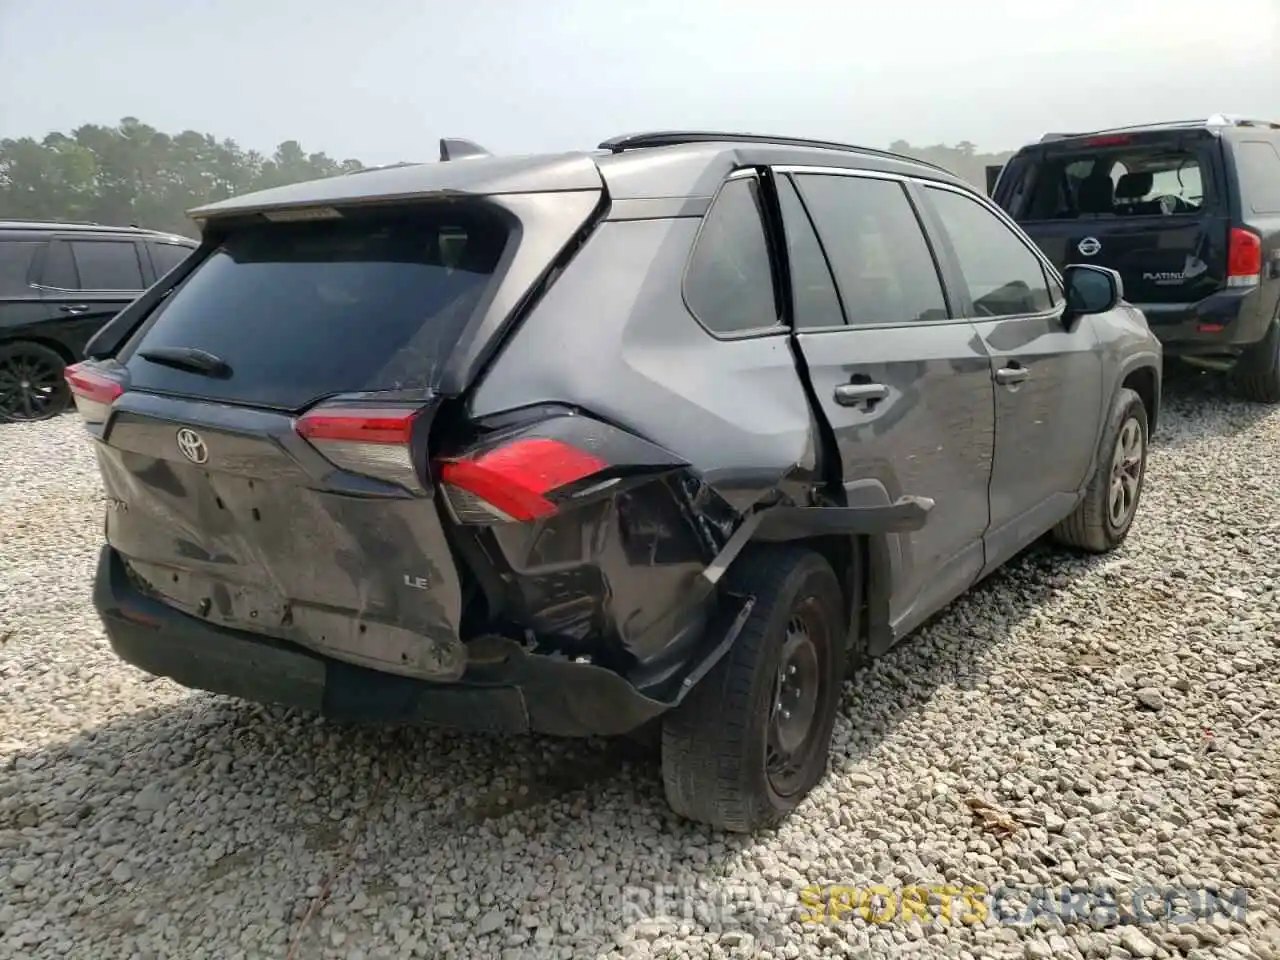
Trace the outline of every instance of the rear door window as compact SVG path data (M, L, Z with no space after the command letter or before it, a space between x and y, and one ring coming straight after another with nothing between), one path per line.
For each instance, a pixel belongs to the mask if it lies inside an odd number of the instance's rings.
M887 324L948 319L949 312L934 258L915 212L902 184L894 180L831 174L802 174L796 178L833 269L849 324Z
M75 240L68 243L79 279L78 289L82 291L123 292L138 292L145 288L137 245L131 241L89 240Z
M43 243L36 241L0 240L0 297L28 297L34 295L30 282L34 258Z
M809 329L843 325L845 321L833 277L817 236L791 178L783 176L777 182L786 240L792 292L794 323L797 329Z
M328 395L354 391L429 388L492 281L509 234L506 224L485 211L459 206L407 214L368 214L337 220L250 226L231 233L155 311L122 352L135 388L296 410ZM231 375L217 379L148 361L139 354L158 347L195 348L215 355L230 367Z

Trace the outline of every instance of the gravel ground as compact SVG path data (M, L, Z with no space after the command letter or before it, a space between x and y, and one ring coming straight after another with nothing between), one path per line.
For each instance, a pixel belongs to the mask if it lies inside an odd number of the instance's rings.
M1036 547L848 685L830 777L778 832L750 838L720 836L676 820L666 811L654 759L620 743L491 740L410 729L363 730L190 692L114 660L88 600L104 511L91 451L73 416L42 426L0 425L0 958L473 957L879 957L891 951L950 957L1280 957L1280 685L1276 571L1280 563L1280 412L1217 399L1217 384L1200 378L1172 386L1137 524L1125 550L1099 561ZM1088 918L964 924L938 911L877 924L851 912L836 923L804 924L798 898L807 885L917 884L1114 887L1124 914L1137 888L1248 889L1245 916L1127 925L1105 910Z

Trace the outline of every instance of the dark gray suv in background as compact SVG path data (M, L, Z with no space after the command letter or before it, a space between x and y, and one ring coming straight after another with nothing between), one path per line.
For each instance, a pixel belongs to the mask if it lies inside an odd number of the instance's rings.
M63 377L64 365L82 359L85 343L112 317L153 282L185 258L197 245L188 238L147 230L90 223L0 220L0 422L45 420L64 412L72 402Z
M1161 393L1161 350L1110 269L1078 265L1061 275L1001 211L949 172L890 154L825 142L715 133L658 133L610 139L596 152L496 158L463 141L442 141L442 162L362 173L235 198L193 211L204 237L199 250L102 330L68 379L98 454L109 508L94 598L115 651L128 662L192 687L354 719L418 721L493 731L617 735L660 723L666 795L680 814L740 831L778 821L822 778L846 665L880 653L1044 533L1091 552L1119 546L1133 521Z

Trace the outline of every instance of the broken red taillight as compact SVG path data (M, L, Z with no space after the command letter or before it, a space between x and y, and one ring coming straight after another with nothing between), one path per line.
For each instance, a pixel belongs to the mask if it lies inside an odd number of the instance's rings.
M421 408L340 406L319 406L296 420L296 431L328 460L340 469L388 481L421 492L423 488L413 461L411 442L413 427Z
M444 461L439 464L439 476L454 516L462 523L486 524L515 521L532 521L555 513L558 507L546 495L555 490L597 474L609 466L605 461L559 440L533 437L520 439L473 456Z
M557 507L547 494L595 475L607 468L607 462L568 443L553 438L525 436L477 452L436 461L432 466L433 477L440 482L451 512L460 523L477 524L532 521L556 513ZM295 430L335 466L346 471L398 484L414 492L425 493L427 488L414 461L412 437L423 407L364 407L356 405L331 404L315 408L297 419Z
M120 383L102 374L86 368L86 362L81 362L67 367L64 372L64 377L73 396L78 412L85 423L94 425L105 423L115 400L125 392Z

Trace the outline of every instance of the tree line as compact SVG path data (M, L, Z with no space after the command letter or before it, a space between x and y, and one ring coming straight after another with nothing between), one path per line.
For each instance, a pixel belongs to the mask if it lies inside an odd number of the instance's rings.
M335 159L322 152L308 153L296 140L281 142L270 155L242 147L236 141L190 130L170 135L129 116L115 126L84 124L67 133L53 132L39 140L31 137L0 139L0 219L77 220L116 225L133 225L194 236L194 226L186 216L187 209L241 193L360 170L365 166L357 159ZM985 182L985 165L1003 162L1010 154L980 154L972 143L915 147L905 141L895 141L891 150L946 167L981 188Z

